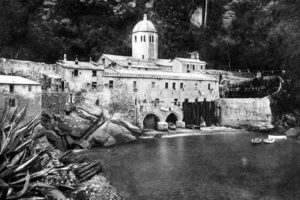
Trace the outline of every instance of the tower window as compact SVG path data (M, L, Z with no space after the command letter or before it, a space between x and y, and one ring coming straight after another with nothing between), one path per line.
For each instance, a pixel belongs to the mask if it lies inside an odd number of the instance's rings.
M152 42L154 42L154 36L152 34Z
M143 42L143 36L141 36L141 42Z
M153 36L149 35L149 42L152 42L152 37Z
M208 85L208 89L210 90L211 89L211 85L209 83Z
M166 82L165 85L165 89L168 89L168 82Z
M192 65L193 69L194 71L195 69L195 65Z
M144 42L146 42L146 36L144 34Z
M180 89L183 89L183 83L180 83Z
M135 34L135 38L134 36L135 39L135 42L137 42L137 36Z
M176 83L174 82L172 86L172 87L175 91L176 87Z

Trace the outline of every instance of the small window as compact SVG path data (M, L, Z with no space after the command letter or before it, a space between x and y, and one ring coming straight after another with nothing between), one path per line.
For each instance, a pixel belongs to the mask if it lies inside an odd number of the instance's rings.
M174 100L174 105L176 106L178 102L178 99L176 97Z
M143 36L141 36L141 43L143 40Z
M197 99L196 97L195 102L198 102L198 98Z
M184 102L187 102L185 103L189 102L189 99L188 98L185 98Z
M187 69L190 69L190 65L188 63L187 65Z
M92 76L97 76L97 71L96 70L92 70Z
M173 90L176 90L176 83L174 82L172 86Z
M199 84L195 83L195 89L198 89L198 85Z
M136 89L137 87L137 82L135 81L133 81L133 88Z
M30 85L28 85L28 91L32 91L32 86Z
M134 39L135 37L135 42L137 42L137 36L135 34Z
M97 89L97 82L92 82L92 89Z
M144 42L146 42L146 36L144 34Z
M180 83L180 89L183 89L183 83Z
M102 64L105 65L105 58L102 58Z
M211 89L211 85L209 83L208 85L208 89L210 90Z
M149 35L149 42L152 42L152 37L153 36Z
M142 55L142 59L144 59L144 55Z
M152 88L155 88L155 82L152 82Z
M78 74L78 70L74 70L74 76L76 76L77 78Z
M195 70L195 65L192 65L193 70Z
M16 105L15 99L9 99L9 106L11 107L15 107Z
M154 36L152 36L152 42L154 42Z
M113 84L114 84L112 80L110 80L109 83L109 88L112 89L113 88Z
M165 85L165 89L168 89L168 82L166 82Z
M9 92L12 93L14 92L14 86L15 85L11 84L9 86Z

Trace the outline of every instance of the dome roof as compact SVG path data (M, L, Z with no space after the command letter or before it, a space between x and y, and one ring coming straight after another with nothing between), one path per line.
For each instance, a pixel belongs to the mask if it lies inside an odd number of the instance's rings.
M147 20L147 16L148 15L144 14L143 20L142 20L136 24L132 32L134 33L137 32L153 32L157 33L157 31L154 25L151 21Z

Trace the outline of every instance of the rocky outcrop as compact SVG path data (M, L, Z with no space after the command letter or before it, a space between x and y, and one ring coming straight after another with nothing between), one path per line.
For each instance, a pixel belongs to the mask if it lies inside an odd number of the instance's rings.
M41 123L44 128L39 131L41 132L35 136L38 137L45 135L52 144L61 150L65 151L69 149L79 148L88 149L94 147L110 147L115 145L129 143L137 140L137 137L143 134L139 128L124 120L117 114L110 116L109 114L98 107L83 103L72 106L66 110L67 115L55 114L48 111L43 111L42 116Z

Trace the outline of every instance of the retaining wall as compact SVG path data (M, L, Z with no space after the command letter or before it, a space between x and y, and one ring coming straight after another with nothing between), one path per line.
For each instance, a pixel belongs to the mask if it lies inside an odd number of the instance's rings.
M220 121L222 126L227 126L239 128L245 128L263 130L273 129L272 120L272 113L270 103L268 96L263 98L223 98L219 100L220 109L221 109Z

